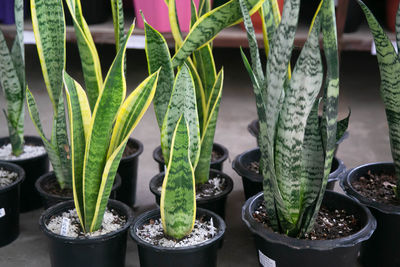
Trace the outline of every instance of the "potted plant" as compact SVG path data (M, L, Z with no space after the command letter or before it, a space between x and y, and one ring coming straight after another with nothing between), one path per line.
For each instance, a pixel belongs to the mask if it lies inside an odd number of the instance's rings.
M9 137L0 138L0 160L19 165L25 170L26 178L21 187L21 211L29 211L37 208L41 206L40 197L35 190L34 183L40 176L47 172L49 167L48 158L42 142L39 137L29 136L24 136L24 122L25 88L27 88L25 77L25 61L23 31L23 25L24 0L16 0L14 8L16 23L16 36L11 51L8 48L6 41L2 32L0 30L0 83L3 90L6 102L7 108L4 112L6 119L9 133Z
M255 94L260 126L259 142L261 155L260 164L263 177L263 191L247 200L242 210L242 219L254 235L260 263L281 266L292 266L299 264L306 266L357 266L357 256L361 242L369 238L376 227L376 222L369 211L355 201L343 195L325 190L331 168L336 138L337 105L339 90L339 80L336 29L334 11L334 1L322 1L319 6L312 22L308 37L293 69L289 65L298 20L300 0L285 0L281 23L275 29L270 9L277 5L276 0L266 1L262 5L265 27L272 30L264 32L264 40L268 41L268 56L265 75L262 68L254 31L246 6L240 0L249 42L251 58L251 66L242 50L244 64L251 78ZM326 58L327 74L323 85L324 72L319 44L319 35L322 30L323 46ZM323 104L322 122L318 118L318 107ZM322 99L317 99L321 86L324 90Z
M45 144L46 149L49 153L54 172L49 173L39 178L36 183L36 188L42 197L46 209L55 204L72 198L72 167L70 157L70 147L66 132L67 128L62 90L63 85L62 74L65 64L65 22L61 8L57 7L58 16L55 20L53 16L38 16L49 9L47 4L31 1L33 27L38 44L38 52L49 97L53 104L54 112L51 139L47 139L42 129L36 102L31 92L27 90L27 98L28 106L32 120L42 139ZM80 1L70 0L67 6L73 18L81 58L83 73L91 110L93 111L101 87L103 83L99 57L88 27L83 21L82 9L80 7ZM118 174L113 187L112 198L116 198L118 187L125 188L119 194L118 198L129 205L133 205L136 182L138 157L143 150L143 146L140 141L130 138L119 168L121 178ZM115 26L116 48L117 52L125 39L123 28L123 15L122 6L119 1L112 1L113 11L116 15L112 19Z
M50 208L43 213L40 219L40 229L48 236L52 266L124 266L125 262L126 240L126 233L133 217L131 209L123 203L116 201L109 201L109 197L116 173L127 142L131 133L144 114L154 96L158 75L158 71L147 78L125 99L126 91L126 85L124 69L126 45L134 29L132 24L114 60L102 85L92 112L90 99L80 85L63 70L63 78L68 106L69 130L70 128L73 201L60 203ZM62 9L59 3L52 6ZM84 17L80 18L85 26Z
M399 82L400 66L398 54L393 46L391 41L374 16L367 6L363 2L358 1L365 15L376 45L377 55L381 78L380 92L385 108L389 129L389 135L392 157L394 162L381 162L365 164L357 167L349 171L340 184L346 193L346 194L358 200L364 205L368 207L377 220L378 226L371 239L364 243L361 248L360 260L364 266L399 266L400 262L400 257L398 254L400 247L398 240L400 233L397 226L400 222L400 204L399 200L400 170L400 156L398 147L399 141L398 133L399 117L399 109L400 103L397 97L400 89ZM400 32L399 24L396 24L397 40L397 46L399 46L399 41L398 37ZM397 18L400 18L400 9L397 10Z
M225 148L213 142L223 84L223 69L217 74L212 51L211 43L207 43L197 51L192 51L184 60L193 76L196 95L196 112L199 119L200 135L199 145L200 149L199 161L195 168L198 202L199 207L210 209L224 218L226 197L233 188L233 183L230 177L218 170L222 168L222 161L228 156ZM156 149L153 155L162 155L162 161L158 160L160 164L160 170L165 168L164 159L168 159L171 140L169 133L173 130L171 123L166 123L168 105L173 105L181 101L172 97L169 104L164 100L170 97L174 89L174 63L170 55L167 44L161 34L145 22L146 48L146 53L149 63L149 73L152 73L161 67L160 78L154 102L156 116L161 133L161 149ZM202 8L197 12L196 7L192 4L192 29L188 36L197 31L198 27L202 27L214 19L234 10L239 11L236 0L228 3L214 10L207 8ZM169 3L171 25L176 45L179 48L191 40L183 40L179 30L179 24L175 19L175 1ZM150 188L159 204L162 181L166 173L162 172L150 180ZM219 151L226 151L221 159L212 162L212 154ZM209 7L208 1L200 1L200 7ZM204 38L204 36L192 36L192 41L196 38ZM212 188L215 193L204 193ZM258 2L249 2L250 8ZM171 121L176 121L177 117L173 117ZM226 26L233 23L228 21ZM207 29L212 29L208 24ZM213 147L218 149L213 151ZM240 19L239 15L236 20Z
M210 211L196 208L195 167L199 161L200 149L199 120L196 110L196 99L194 82L188 66L184 64L177 73L171 98L164 121L163 128L175 129L164 133L171 136L170 150L168 154L168 165L162 187L160 206L160 210L154 210L144 213L137 217L132 225L130 232L131 237L135 240L138 246L140 262L141 266L184 266L191 265L212 267L216 265L218 247L225 231L225 224L221 217Z
M23 181L25 177L25 173L23 169L17 165L10 163L4 162L0 162L0 223L0 234L2 238L0 240L0 247L4 246L12 242L18 237L19 233L19 221L20 199L20 186Z

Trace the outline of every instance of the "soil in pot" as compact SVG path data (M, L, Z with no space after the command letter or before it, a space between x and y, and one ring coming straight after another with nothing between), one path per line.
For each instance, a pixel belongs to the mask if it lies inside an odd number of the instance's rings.
M214 143L211 157L210 168L213 169L221 171L223 170L223 165L224 161L228 158L229 154L228 150L223 146L217 143ZM158 146L153 152L153 158L159 165L159 171L161 172L165 171L165 162L162 153L161 146Z
M4 246L12 242L18 237L19 233L19 224L20 202L20 186L24 179L25 175L23 169L16 165L4 162L0 162L0 247Z
M25 212L33 210L42 207L42 202L40 196L37 192L34 186L35 183L38 178L49 171L49 163L47 154L44 149L42 140L38 137L32 136L25 136L25 147L27 147L23 149L32 152L32 157L22 156L25 158L9 159L2 159L8 162L13 163L23 168L25 172L26 176L24 181L21 186L20 212ZM6 147L10 144L8 136L0 139L0 147Z
M359 204L358 202L344 195L329 190L325 193L322 205L325 209L320 212L318 221L313 231L307 238L296 238L275 232L261 223L259 218L253 216L261 205L263 201L263 194L260 193L247 200L242 210L242 219L250 229L254 235L257 251L257 256L262 264L269 266L286 267L297 266L318 267L322 266L327 267L351 267L358 266L357 259L361 243L370 238L376 227L376 221L368 209ZM329 225L328 229L320 227L323 225ZM343 235L347 232L346 236Z
M196 198L197 206L201 208L210 210L216 213L224 219L225 211L226 201L228 194L232 191L233 187L233 181L229 176L222 172L216 170L210 169L210 177L209 181L205 184L196 186ZM164 172L161 173L153 177L150 182L150 188L151 192L155 195L156 202L159 206L161 194L161 189L164 177Z
M160 219L160 210L153 210L142 214L135 219L130 230L130 234L138 246L140 265L143 267L151 267L155 266L160 267L192 266L193 267L212 267L216 266L218 249L223 237L226 227L224 221L219 216L214 213L204 209L198 208L196 214L197 223L196 229L192 232L190 237L179 240L173 240L165 237L162 231L162 225L159 223ZM165 245L161 247L160 243ZM201 240L197 240L199 236Z
M367 206L377 220L378 226L372 237L361 246L360 255L360 261L364 266L369 267L379 266L392 267L400 266L400 242L398 241L400 237L400 207L399 202L395 197L393 187L396 183L395 177L395 168L393 163L372 163L359 166L349 171L347 175L341 182L341 186L346 193L364 205Z
M135 203L136 197L137 177L139 161L139 157L143 151L143 144L138 140L131 138L128 141L118 168L118 172L121 177L122 184L117 193L117 200L121 201L129 206L133 207Z
M130 208L119 201L109 200L108 204L108 208L111 213L110 217L106 215L104 222L101 235L88 236L78 231L65 231L73 236L78 234L78 237L70 237L54 233L46 226L59 226L61 219L61 227L63 220L73 222L70 227L74 230L74 227L80 228L79 222L76 227L76 218L71 210L75 210L73 201L69 201L57 204L46 210L39 219L40 228L48 238L48 243L51 265L53 267L87 266L106 267L121 267L125 266L126 243L127 232L133 218L132 212ZM73 216L67 219L62 218L54 219L60 216L67 216L73 215ZM112 231L108 233L104 233L105 227ZM115 214L118 214L119 219L115 219ZM113 222L118 224L112 224ZM110 227L105 225L111 225Z
M36 189L39 193L42 199L44 210L58 203L65 201L71 200L73 197L73 192L72 188L67 188L61 189L57 180L54 172L49 172L38 179L35 184ZM118 173L115 178L113 186L111 190L110 198L115 200L117 191L121 186L121 179Z

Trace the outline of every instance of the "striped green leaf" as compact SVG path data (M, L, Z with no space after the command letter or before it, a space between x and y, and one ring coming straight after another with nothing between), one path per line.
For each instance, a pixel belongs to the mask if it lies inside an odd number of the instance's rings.
M210 12L211 8L211 4L210 0L200 0L199 3L199 16L202 16L208 12Z
M24 66L15 66L11 55L2 32L0 30L0 84L3 89L7 107L7 111L4 110L9 130L9 136L12 147L13 154L17 156L21 154L23 150L24 140L23 136L24 130L24 87L25 81L21 84L19 76L21 70L17 71L17 69L22 67L22 72L24 72Z
M398 8L396 15L395 25L396 41L398 50L399 52L400 44L400 8Z
M208 108L209 112L205 127L202 134L201 139L201 148L199 160L197 165L195 169L195 174L196 184L203 184L208 181L209 177L210 164L212 152L214 136L215 132L220 102L222 93L224 73L222 69L218 74L209 98L208 104Z
M43 130L40 120L40 118L36 102L30 90L28 88L26 91L26 97L28 106L28 110L32 121L43 142L45 148L54 171L56 175L57 180L60 185L61 186L65 184L64 180L65 181L70 181L72 177L64 177L64 173L63 168L59 154L57 149L46 137Z
M163 122L168 106L168 101L171 96L174 80L174 72L172 67L170 54L168 46L164 38L160 33L145 22L145 48L148 65L149 74L152 74L156 72L161 68L157 85L156 94L154 98L154 106L156 117L160 130L161 130Z
M308 118L322 84L323 72L318 40L319 30L320 29L319 20L316 20L308 39L304 46L294 69L293 74L288 86L285 91L285 96L282 107L279 113L276 136L274 145L276 150L274 154L275 168L275 175L280 178L277 181L284 204L284 208L280 211L284 217L283 219L290 224L289 229L295 226L298 220L301 205L300 200L300 178L302 173L303 143L305 136L305 132ZM307 176L308 180L312 178L308 172Z
M83 192L83 173L86 139L85 128L88 128L90 123L91 118L90 109L86 95L82 87L65 72L64 73L64 81L66 94L67 98L70 130L71 147L71 151L73 194L76 210L81 222L83 217L82 213L84 209Z
M81 60L86 89L91 109L93 111L98 97L103 87L103 81L100 62L98 54L92 37L88 26L82 14L80 0L66 0L67 5L73 21L80 56Z
M192 76L187 65L183 65L181 69L178 72L174 83L173 90L166 114L164 120L161 132L161 145L164 158L167 164L169 164L170 153L172 145L172 137L178 121L182 113L184 115L185 119L189 126L189 137L190 142L189 149L190 159L194 168L196 166L199 158L200 136L199 120L198 119L196 99L194 83Z
M197 8L195 2L194 4L194 0L191 0L191 18L190 27L191 29L197 20L198 18Z
M111 0L112 15L113 19L114 31L115 40L116 48L116 52L117 54L119 50L125 39L124 28L124 20L123 5L123 1L121 0Z
M202 82L205 98L208 99L214 86L217 74L216 73L216 69L212 52L211 45L206 45L206 46L193 53L194 57L194 62L197 71Z
M164 231L167 235L176 239L181 239L192 231L196 214L196 205L195 190L194 173L190 158L191 158L189 130L189 126L185 119L184 115L181 113L180 117L177 122L176 127L173 133L171 145L171 151L168 165L165 177L163 182L160 203L160 209L162 222Z
M143 81L128 97L121 106L121 107L116 117L116 123L114 127L106 163L103 173L95 210L94 219L91 226L91 231L93 231L100 228L104 214L108 201L120 161L127 142L132 132L142 117L149 106L153 98L155 93L158 75L158 72L153 74Z
M43 75L48 93L53 105L53 110L57 110L59 96L62 91L63 82L62 79L62 72L65 67L65 34L66 36L63 7L60 0L31 0L31 8L32 24Z
M397 196L399 196L400 180L400 109L400 63L400 59L393 46L391 41L366 5L362 2L358 1L367 19L367 21L375 42L377 53L377 57L381 78L380 93L384 103L389 129L389 133L392 156L394 161L397 180Z
M187 57L192 54L192 52L210 42L223 29L241 21L242 17L238 0L231 0L225 4L209 12L198 19L191 29L188 35L183 42L182 45L172 59L173 66L176 67L182 65ZM250 11L251 14L255 12L259 9L263 1L264 0L245 0L246 5Z
M103 171L106 163L108 148L110 144L110 136L115 120L116 115L126 94L126 82L124 76L124 62L126 43L133 31L133 26L132 24L123 47L119 51L111 66L104 83L104 88L101 90L94 109L86 145L83 175L84 179L83 183L84 199L84 221L85 231L93 231L91 227L95 214L99 190L102 180Z

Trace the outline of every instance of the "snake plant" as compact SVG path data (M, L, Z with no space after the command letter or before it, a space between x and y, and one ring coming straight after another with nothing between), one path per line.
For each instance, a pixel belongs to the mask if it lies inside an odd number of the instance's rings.
M196 211L195 184L195 178L194 169L199 159L200 151L200 134L199 119L196 110L197 108L195 86L194 81L188 66L184 64L177 74L163 124L163 129L171 128L171 131L166 131L171 144L169 153L168 164L162 187L160 203L161 219L165 234L174 238L180 239L190 233L193 228Z
M32 23L36 41L38 53L47 90L54 110L52 131L50 140L47 139L42 127L38 110L34 96L28 89L26 95L28 105L28 109L32 120L43 141L58 182L61 188L72 188L72 168L70 156L70 145L68 139L66 117L64 105L64 97L62 92L63 86L63 72L65 68L66 56L65 48L66 44L66 33L64 13L61 0L32 0L31 5ZM79 50L81 58L83 72L91 110L93 110L99 94L100 89L103 85L103 81L99 57L92 37L88 26L82 15L81 5L79 0L66 0L67 7L72 16ZM122 5L119 0L111 0L114 19L117 53L125 37L123 33L123 18Z
M400 90L400 58L390 39L380 25L372 13L362 1L358 1L366 17L367 21L375 42L377 58L381 77L380 92L384 105L389 128L389 133L391 152L395 167L395 174L397 178L397 184L395 191L397 198L400 198L400 133L400 100L399 96ZM397 50L400 46L400 7L397 12L396 21L396 40Z
M132 25L108 73L92 111L90 107L90 102L85 92L80 85L64 71L64 81L68 104L69 122L71 141L71 151L73 186L74 202L82 227L87 233L97 230L101 226L102 220L120 160L129 137L147 109L154 95L158 76L158 72L151 75L140 84L125 100L126 90L126 84L124 70L124 60L127 41L133 32L134 26Z
M16 36L11 51L9 50L2 31L0 31L0 84L3 89L7 106L7 111L3 110L7 121L10 142L12 147L12 154L18 156L23 152L24 142L24 115L25 89L26 85L25 76L25 67L24 44L23 30L24 16L24 0L14 0L14 10L16 29Z
M164 118L169 104L164 99L170 99L175 77L174 69L186 64L192 75L195 85L197 108L196 110L200 127L200 153L198 163L194 166L196 184L201 184L208 181L213 142L222 92L224 73L222 69L217 73L213 55L211 42L218 32L225 28L241 21L241 15L238 0L232 0L216 9L211 10L210 0L200 0L198 10L192 0L191 9L191 28L187 38L183 40L176 14L175 0L166 1L169 11L171 29L175 42L176 52L172 59L165 39L161 34L145 22L146 51L149 73L153 73L161 67L160 76L154 101L156 117L161 133L161 148L167 166L168 164L172 143L172 134L175 129L175 124L163 127ZM256 11L263 1L257 0L246 0L247 7L251 9L251 13ZM174 119L175 123L179 116ZM190 135L194 133L189 130Z
M261 7L263 17L264 41L267 55L266 72L263 71L254 31L246 5L240 0L250 47L251 66L242 50L243 61L252 81L260 124L259 144L261 153L260 166L263 177L264 198L270 225L276 231L295 237L302 237L312 229L322 201L331 167L336 138L337 105L339 89L337 42L334 6L334 0L322 0L310 28L308 39L304 45L292 71L290 62L298 19L300 0L285 0L282 18L279 24L277 0L266 0ZM319 44L319 36L322 31L324 53L325 51L327 73L323 84L324 73ZM323 105L322 122L318 118L319 105ZM323 90L323 99L317 98L322 86Z

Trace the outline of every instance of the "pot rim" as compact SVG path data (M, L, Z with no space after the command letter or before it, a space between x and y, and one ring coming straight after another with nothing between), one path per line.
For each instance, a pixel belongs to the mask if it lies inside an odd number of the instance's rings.
M136 152L125 157L123 157L121 158L121 162L124 161L130 161L130 160L135 158L139 156L143 153L144 147L142 142L137 139L129 137L131 138L128 139L127 146L129 142L131 142L136 145L137 145L138 148Z
M171 253L179 253L183 251L188 252L193 251L210 246L216 242L222 239L225 233L226 229L226 225L224 221L220 216L213 212L209 210L200 208L196 208L196 217L200 214L205 214L213 218L215 224L215 220L217 220L219 225L217 234L212 238L202 243L194 245L183 247L165 247L153 245L141 239L136 233L136 229L143 224L143 222L147 221L152 218L160 218L160 209L154 209L145 212L136 217L133 222L130 228L129 233L130 237L139 245L152 248L156 250Z
M367 221L361 230L355 233L346 237L328 240L312 240L289 237L283 234L277 233L255 221L252 215L252 207L257 200L263 195L263 191L248 199L242 208L242 219L251 232L270 242L278 244L294 249L309 249L321 251L344 247L350 247L369 239L372 235L377 225L376 220L368 209L355 200L343 194L332 191L326 190L325 194L331 194L337 197L343 197L359 206L361 210L366 214Z
M221 171L213 169L210 169L210 173L213 173L218 175L222 177L226 180L227 184L226 188L221 192L217 195L199 199L196 199L196 203L199 204L207 203L211 201L216 201L223 198L227 197L227 196L233 189L233 181L231 177L225 173ZM165 172L161 172L151 178L149 185L149 188L152 193L156 196L157 196L161 197L161 193L156 189L158 188L157 183L159 180L164 178L165 174Z
M104 242L108 240L113 239L121 233L127 231L132 223L133 219L133 213L131 209L125 204L119 201L115 200L109 199L108 206L118 211L120 215L124 215L127 219L125 225L113 232L98 236L86 238L77 238L64 236L54 233L47 228L46 224L49 219L56 214L60 214L66 210L75 208L73 200L65 201L52 206L46 210L42 213L39 219L39 226L41 230L44 234L50 238L66 243L75 244L91 244L100 242Z
M216 160L215 161L211 161L210 164L218 164L223 162L228 158L229 154L229 153L228 149L224 146L218 143L214 142L213 145L213 151L214 149L219 151L222 152L222 156ZM161 151L161 146L157 146L153 151L152 156L155 161L160 164L164 164L165 166L165 160L160 157Z
M48 154L46 149L41 138L38 136L24 135L24 138L25 144L27 140L29 140L38 144L38 146L42 146L45 150L46 151L42 154L32 157L20 159L1 159L0 161L2 161L19 164L22 162L26 162L32 160L36 160L43 159L48 157ZM7 137L1 137L0 139L0 143L3 139L4 140L4 144L8 144L10 139L9 139L8 135Z
M251 154L259 153L260 149L258 147L246 151L236 156L232 163L232 167L240 176L245 177L253 182L262 182L263 180L263 176L248 169L243 162L243 158L248 155ZM340 180L342 174L346 172L346 167L342 160L335 156L334 155L333 160L333 161L337 161L338 165L338 166L334 171L329 174L328 181L329 182Z
M56 179L56 176L54 171L50 171L41 176L36 180L34 185L36 190L38 191L41 196L45 196L48 198L53 198L62 199L66 201L70 200L73 198L71 197L62 196L50 193L46 191L42 188L42 182L47 179ZM121 187L122 181L121 177L117 172L114 181L114 183L111 189L111 192L118 190ZM54 177L49 177L49 176L53 176Z
M19 184L21 184L25 179L26 174L22 167L21 167L16 164L5 161L0 161L0 168L2 168L8 171L17 173L18 176L17 179L10 184L4 187L1 187L0 190L0 194L2 194L11 190L16 186Z
M400 215L400 206L393 205L389 204L379 203L381 202L374 201L362 195L354 189L351 183L351 178L357 178L351 176L355 176L355 172L363 168L368 168L372 166L377 165L389 166L394 168L394 162L374 162L372 163L367 163L348 170L345 174L343 179L341 179L340 185L343 190L351 197L355 199L367 207L375 209L385 214L391 214Z

